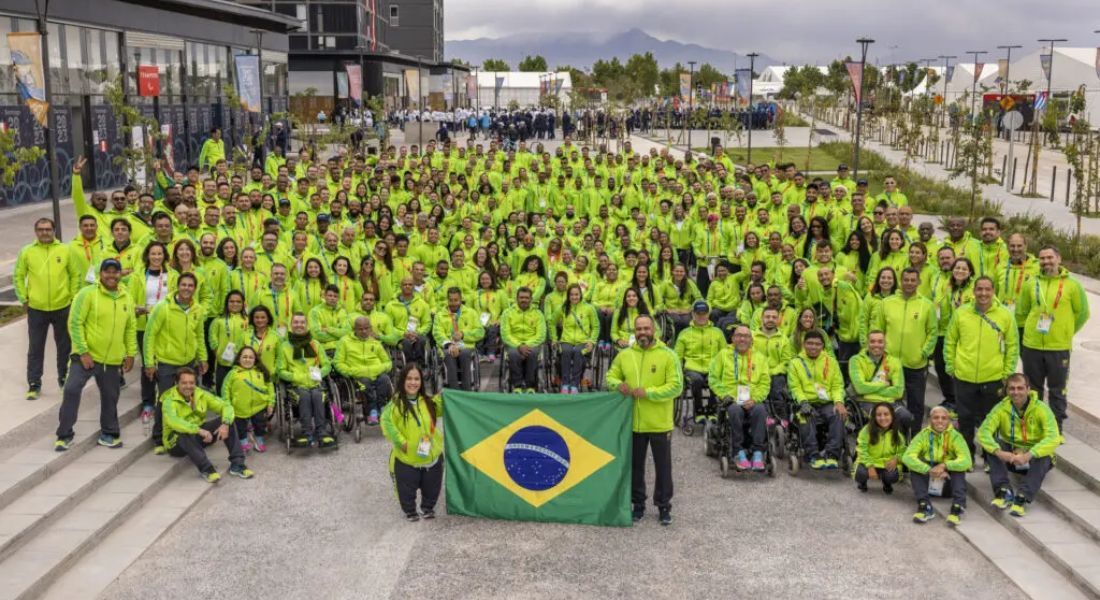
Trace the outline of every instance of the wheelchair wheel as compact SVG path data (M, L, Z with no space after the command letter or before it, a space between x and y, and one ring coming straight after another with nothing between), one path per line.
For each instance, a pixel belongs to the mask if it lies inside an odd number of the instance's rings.
M778 461L774 453L769 453L769 454L766 466L766 473L769 478L774 478L778 469Z
M777 424L773 428L769 437L769 441L772 447L770 452L777 458L782 460L787 458L787 445L788 443L786 429Z
M717 426L708 421L703 428L703 443L705 455L709 457L715 457L719 455L719 452L717 436Z
M722 479L728 478L730 471L729 457L723 454L719 459L719 463L721 475Z
M787 459L788 465L787 465L789 474L796 477L800 469L800 460L796 453L791 452Z
M681 426L681 430L683 434L689 437L693 436L695 431L695 425L693 421L690 417L685 417L682 421Z

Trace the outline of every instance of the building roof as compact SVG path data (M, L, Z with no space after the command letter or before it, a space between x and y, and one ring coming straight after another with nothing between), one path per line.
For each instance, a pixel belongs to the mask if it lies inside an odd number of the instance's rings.
M209 18L217 18L237 24L280 33L286 33L300 27L300 21L295 18L273 12L267 9L227 0L120 0L122 1L182 13Z
M496 77L504 77L503 88L529 88L538 89L543 79L549 75L552 80L556 79L562 81L562 89L572 89L571 75L569 71L549 72L522 72L518 71L500 72L488 72L479 70L477 74L478 86L482 88L494 88L496 84Z

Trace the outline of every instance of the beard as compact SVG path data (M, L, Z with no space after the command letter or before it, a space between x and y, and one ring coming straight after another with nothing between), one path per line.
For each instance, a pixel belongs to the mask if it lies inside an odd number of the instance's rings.
M644 334L636 335L636 340L637 344L644 348L648 348L653 342L653 336Z

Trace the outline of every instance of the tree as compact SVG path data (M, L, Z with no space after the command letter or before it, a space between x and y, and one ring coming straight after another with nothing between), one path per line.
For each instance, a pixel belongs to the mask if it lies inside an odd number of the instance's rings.
M105 97L116 119L121 125L127 137L135 127L140 127L144 133L145 144L140 147L124 146L122 154L113 159L113 163L123 168L132 183L136 182L139 169L143 169L147 172L153 170L156 162L156 143L163 140L165 136L161 132L159 123L156 119L144 116L139 109L126 101L122 75L121 74L105 88Z
M689 71L681 63L677 62L671 69L665 69L660 72L659 77L660 94L663 96L674 96L679 95L680 74Z
M783 99L793 99L800 95L805 99L816 93L817 88L825 86L825 75L815 66L809 64L802 67L793 66L784 73L784 86L776 96Z
M644 54L634 54L628 59L625 68L626 74L638 91L638 95L644 97L652 97L660 78L658 64L651 51Z
M486 59L483 63L483 70L493 72L504 72L512 70L510 67L503 59Z
M13 187L18 173L26 166L32 165L45 156L45 151L39 146L18 146L19 132L14 126L7 128L0 128L0 188L8 188L7 192Z
M728 80L727 76L708 63L703 63L695 73L694 78L694 84L697 89L701 88L708 91L714 83L723 83Z
M546 72L548 69L546 59L540 55L532 56L528 55L518 64L518 70L522 72Z

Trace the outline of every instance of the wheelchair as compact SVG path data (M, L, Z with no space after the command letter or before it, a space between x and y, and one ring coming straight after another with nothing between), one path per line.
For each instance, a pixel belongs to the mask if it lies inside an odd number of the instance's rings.
M535 351L539 365L537 369L537 381L536 392L543 393L548 389L550 369L548 365L547 355L553 353L546 351L546 344L541 344ZM513 390L510 379L509 354L507 347L502 347L501 358L499 362L498 381L498 389L502 392L510 394Z
M730 443L730 423L727 411L729 404L720 402L717 406L717 413L714 420L707 420L703 427L703 434L704 452L706 456L718 458L722 478L728 478L731 472L738 472L732 468L730 456L733 450ZM775 451L771 443L773 425L770 419L766 422L768 442L764 452L765 474L773 479L778 469L778 462ZM751 444L748 420L743 424L744 430L743 442L748 445L743 448L749 451Z
M606 352L601 351L597 342L586 356L586 362L582 372L580 390L588 392L604 389L604 377L609 364ZM546 358L543 362L546 371L545 375L549 391L559 390L562 384L561 369L561 356L560 349L555 348L546 353Z
M299 420L299 411L297 399L293 391L283 382L279 382L276 386L276 408L275 412L279 433L279 439L285 446L288 454L292 453L298 447L295 442L297 429L300 425ZM337 445L332 448L338 448L338 430L340 426L339 416L347 417L340 414L331 394L331 376L321 382L321 387L324 398L325 413L329 420L333 438L337 440Z
M848 418L843 420L843 431L840 456L838 460L839 465L837 471L846 477L850 474L855 460L856 450L855 438L862 426L861 409L853 396L845 393L844 405L848 413ZM800 471L803 465L803 446L796 417L797 406L793 399L787 404L789 429L787 433L786 448L787 467L790 474L794 477ZM818 444L817 452L823 451L828 439L828 431L827 426L824 422L820 422L815 424Z
M339 407L343 418L339 426L345 433L350 433L356 443L360 443L362 438L363 424L366 420L367 414L367 405L365 393L358 381L352 378L333 373L326 381L328 388L328 396Z
M428 362L433 363L425 366L426 375L433 379L434 393L440 393L446 386L446 366L444 360L444 350L433 343L429 351L433 356L433 360ZM472 352L471 361L471 371L472 391L476 392L481 391L481 383L480 362L477 353L476 347L466 347Z

